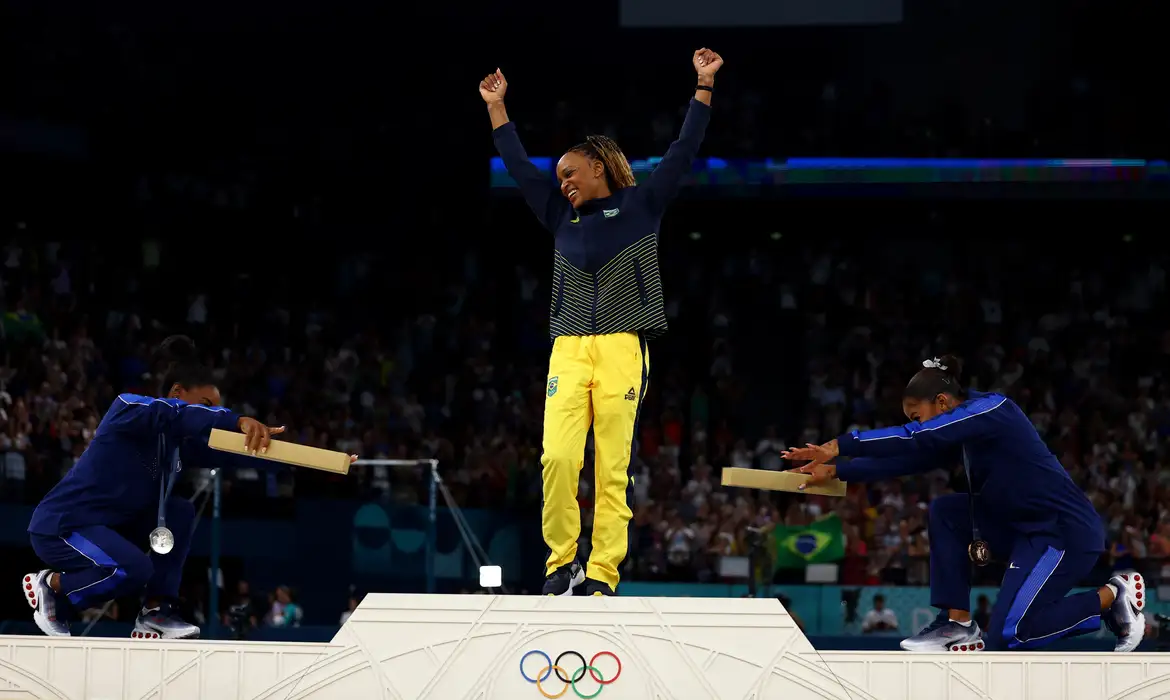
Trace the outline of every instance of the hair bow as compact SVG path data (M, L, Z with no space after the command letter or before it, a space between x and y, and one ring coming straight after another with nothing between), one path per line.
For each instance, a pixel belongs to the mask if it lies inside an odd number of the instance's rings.
M923 366L926 368L933 368L945 371L949 368L941 363L941 359L937 358L929 359L923 361Z

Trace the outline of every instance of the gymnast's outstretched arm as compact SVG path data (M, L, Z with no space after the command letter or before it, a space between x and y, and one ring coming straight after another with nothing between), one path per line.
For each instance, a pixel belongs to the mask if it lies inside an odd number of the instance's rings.
M859 457L836 461L836 477L842 481L851 483L883 481L945 468L952 463L958 463L959 454L938 454L917 453L900 456L876 458L870 457Z
M199 437L206 439L214 428L235 431L241 429L242 418L227 408L188 403L177 399L163 399L125 393L117 397L114 407L103 420L98 432L105 428L119 432L135 432L153 435L164 433L180 438Z
M849 457L892 457L918 453L937 453L942 450L958 447L964 443L989 438L1000 432L1010 417L1002 408L1007 401L1006 397L996 394L989 394L981 398L964 403L950 411L925 421L908 423L904 425L867 431L853 431L836 439L838 455Z

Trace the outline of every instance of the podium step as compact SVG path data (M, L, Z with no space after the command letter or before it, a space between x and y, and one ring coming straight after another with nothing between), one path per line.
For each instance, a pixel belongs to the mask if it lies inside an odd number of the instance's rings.
M1170 661L1160 654L1038 653L911 654L896 652L816 652L778 601L771 599L735 599L371 594L329 644L0 636L0 698L59 700L359 700L517 700L542 698L632 700L1093 700L1170 697Z

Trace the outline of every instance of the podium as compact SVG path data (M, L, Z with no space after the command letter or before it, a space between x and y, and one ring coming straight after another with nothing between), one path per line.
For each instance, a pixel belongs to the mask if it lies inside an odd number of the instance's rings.
M619 700L1103 700L1170 697L1170 660L1164 654L973 653L817 652L776 599L577 597L371 594L328 644L0 636L0 700L197 700L517 700L545 698Z

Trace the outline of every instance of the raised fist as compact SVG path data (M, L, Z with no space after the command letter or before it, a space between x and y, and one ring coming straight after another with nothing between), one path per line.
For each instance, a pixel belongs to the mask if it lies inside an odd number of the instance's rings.
M712 77L720 68L723 64L723 60L720 55L712 50L705 48L701 48L695 52L693 59L693 64L699 76L704 77Z
M481 82L479 86L479 92L485 103L490 104L499 103L503 102L507 87L507 82L501 71L497 68L495 72L485 77Z

